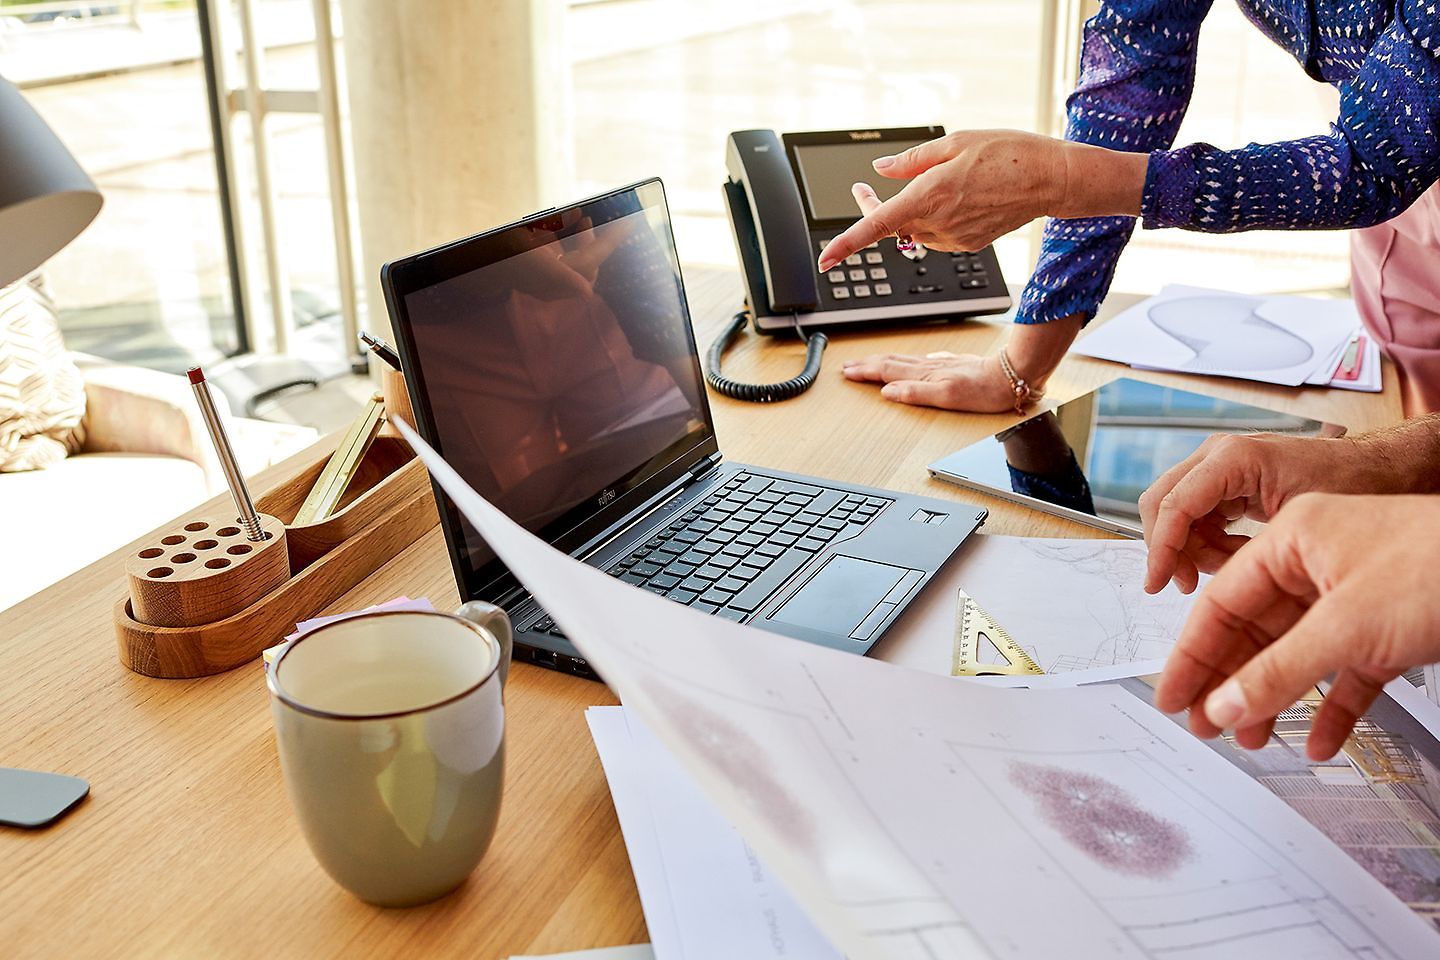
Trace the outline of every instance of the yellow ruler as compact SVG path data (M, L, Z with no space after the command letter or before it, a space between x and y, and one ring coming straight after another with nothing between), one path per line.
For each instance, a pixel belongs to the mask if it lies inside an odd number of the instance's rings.
M351 425L330 458L289 526L317 523L331 516L336 510L348 486L385 419L385 411L382 394L376 391L365 405L360 414Z
M1018 676L1043 674L1043 670L1032 659L978 603L964 591L959 590L957 604L957 618L952 675L969 677L993 675Z

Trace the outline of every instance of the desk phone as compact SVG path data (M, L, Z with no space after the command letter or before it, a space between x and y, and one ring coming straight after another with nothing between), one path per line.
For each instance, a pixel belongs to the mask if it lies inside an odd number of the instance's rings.
M861 217L849 189L854 182L869 182L882 201L894 196L907 182L881 177L871 166L872 160L945 135L943 127L919 127L776 134L769 130L736 131L728 137L726 156L728 177L724 191L755 329L769 334L793 330L797 324L809 329L883 323L952 319L1007 311L1012 303L992 247L973 253L945 253L918 248L909 253L898 250L893 240L885 239L854 255L822 277L816 270L818 255L829 241Z

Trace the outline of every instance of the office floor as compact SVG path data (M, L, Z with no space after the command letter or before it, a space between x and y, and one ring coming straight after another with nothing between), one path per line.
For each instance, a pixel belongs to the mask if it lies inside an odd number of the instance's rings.
M1040 0L737 0L722 7L693 0L616 0L574 7L570 13L575 168L570 197L657 173L667 181L683 259L689 264L733 266L733 247L720 205L723 139L730 129L767 126L782 130L942 122L949 127L1031 127L1035 124ZM33 88L26 93L76 152L108 197L98 223L52 262L51 278L63 307L70 346L172 371L195 360L214 362L231 343L233 326L200 70L192 63ZM294 352L336 377L313 396L299 390L264 406L266 415L332 428L346 421L369 384L344 373L321 132L315 118L279 114L268 126L278 189L282 259L294 287L299 327ZM1227 5L1217 5L1205 29L1197 96L1181 139L1233 144L1324 130L1328 109L1323 93ZM1122 262L1115 289L1147 293L1166 280L1253 290L1302 290L1342 286L1347 278L1343 234L1203 236L1168 231L1139 237ZM269 51L266 66L270 87L301 89L314 86L314 50L303 43ZM997 245L1008 280L1023 281L1031 262L1029 234L1003 238ZM253 209L242 219L251 262L262 263ZM252 157L243 123L235 146L243 169Z

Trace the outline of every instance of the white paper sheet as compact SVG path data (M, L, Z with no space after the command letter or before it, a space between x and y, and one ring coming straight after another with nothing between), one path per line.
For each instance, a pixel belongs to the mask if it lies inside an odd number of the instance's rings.
M513 956L508 960L656 960L650 945L637 945L571 952L561 954L542 956Z
M1299 386L1327 362L1360 324L1352 301L1280 296L1248 296L1225 291L1170 284L1155 296L1125 311L1088 333L1071 348L1072 353L1125 363L1143 369L1168 370Z
M837 947L853 960L900 957L903 943L930 937L937 957L1055 958L1083 953L1119 958L1175 956L1270 960L1283 953L1317 958L1434 957L1440 939L1374 880L1280 801L1134 696L1117 688L1018 692L965 683L762 633L635 590L552 549L514 524L471 490L412 430L401 431L474 527L561 626L626 704L653 732Z
M843 960L741 837L648 730L622 707L591 707L585 713L614 799L655 952L659 960Z
M1053 539L974 535L915 599L870 655L891 663L949 676L953 658L957 590L964 589L1048 674L1082 669L1167 656L1194 601L1172 585L1153 597L1143 592L1146 550L1140 541Z

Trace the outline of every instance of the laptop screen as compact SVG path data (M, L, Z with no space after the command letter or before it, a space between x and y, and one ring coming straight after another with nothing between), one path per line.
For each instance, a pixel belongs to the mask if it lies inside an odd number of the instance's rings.
M627 497L664 468L693 453L713 433L662 187L654 181L558 211L553 211L391 266L388 277L393 298L404 304L396 326L406 364L422 395L417 411L422 431L469 484L526 528L555 543L608 509L622 508ZM457 551L463 574L477 587L493 580L495 558L470 526L461 521L463 534Z

